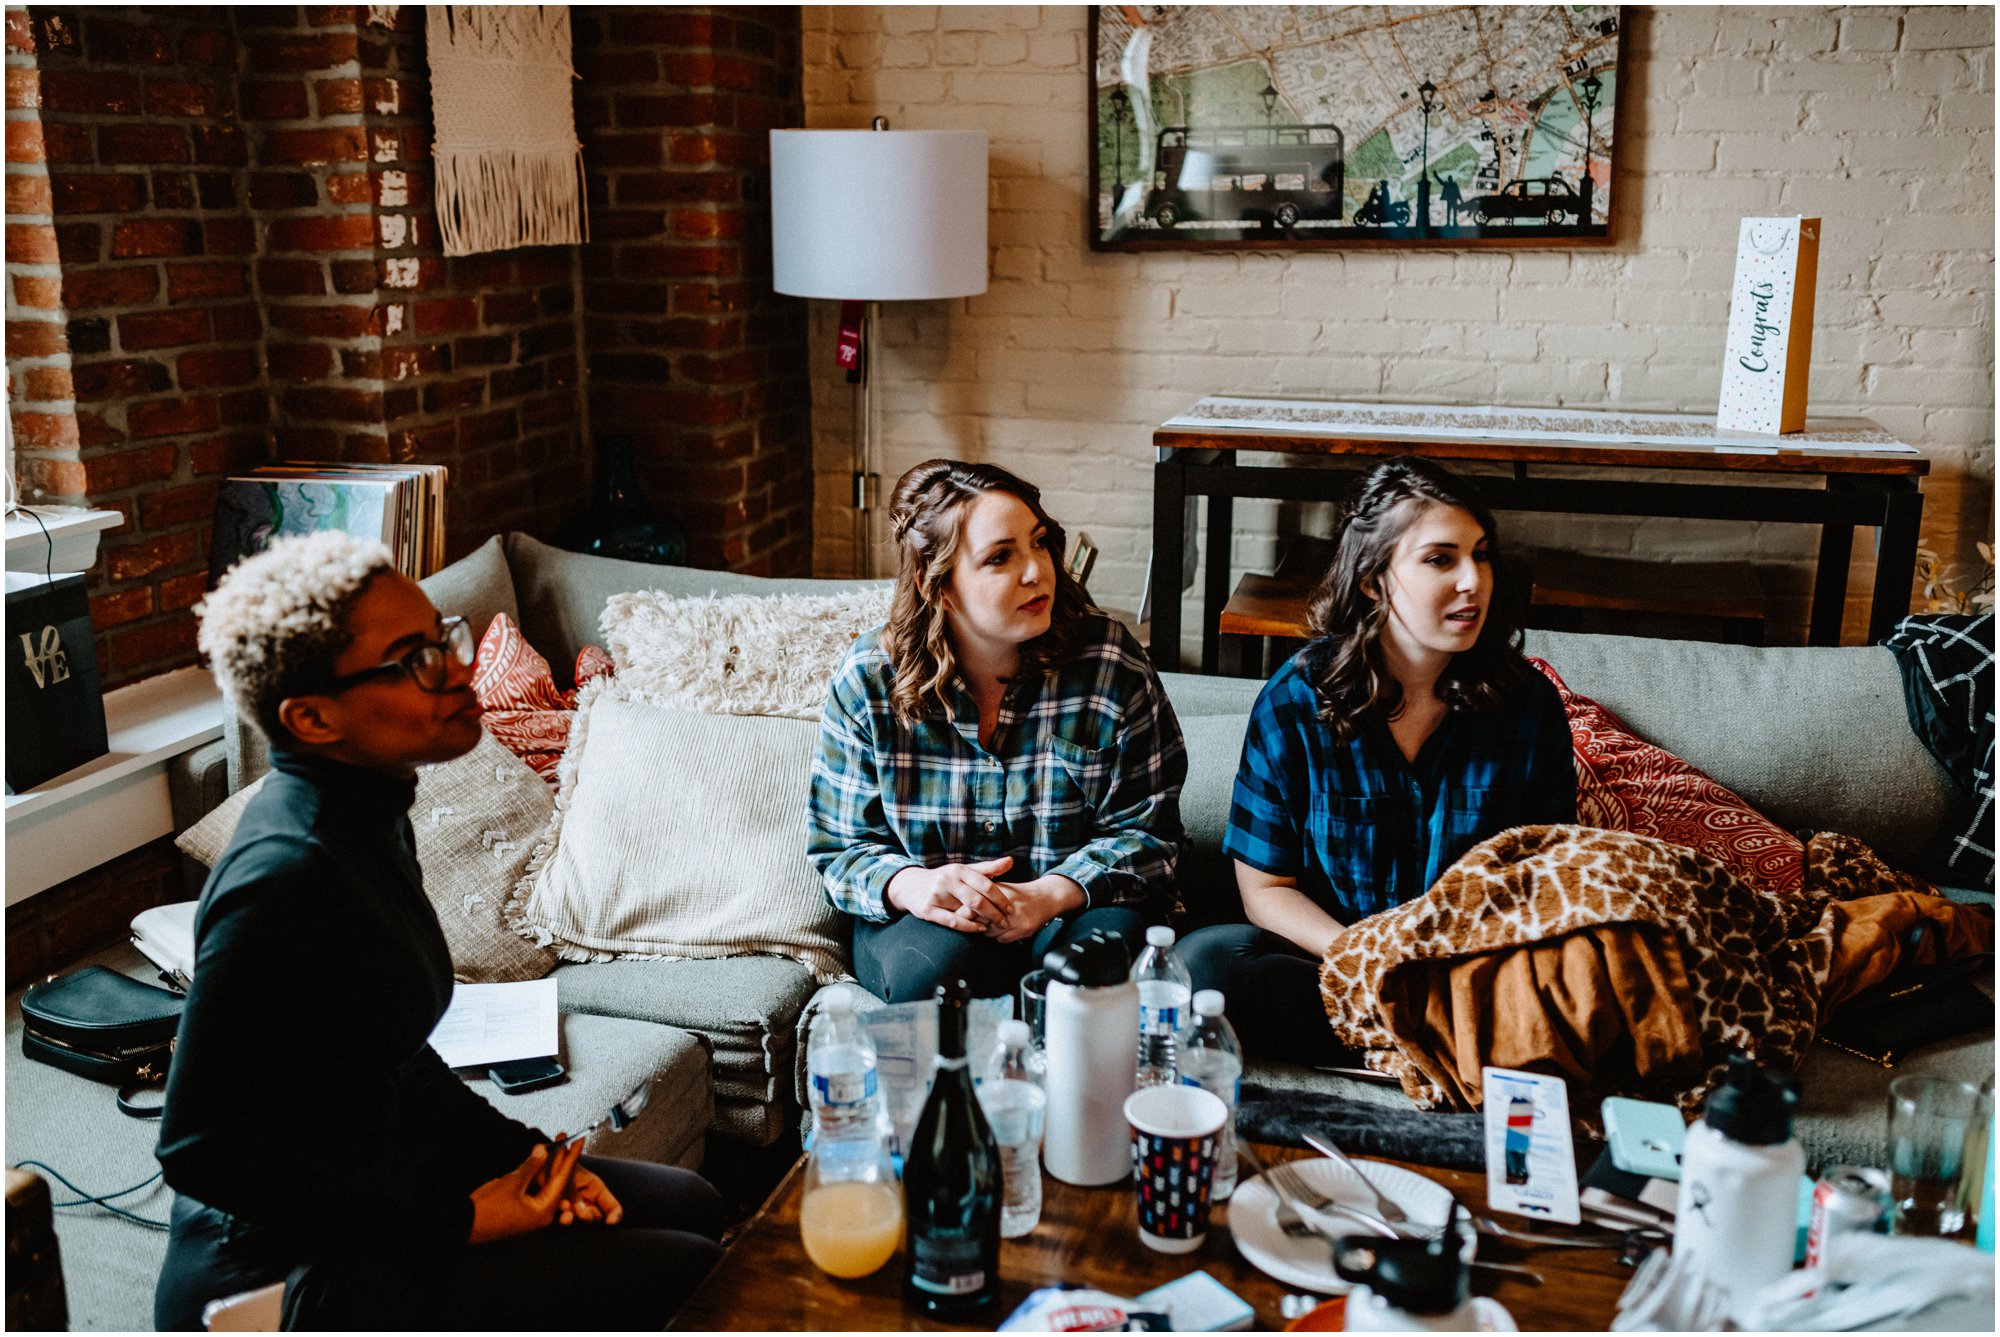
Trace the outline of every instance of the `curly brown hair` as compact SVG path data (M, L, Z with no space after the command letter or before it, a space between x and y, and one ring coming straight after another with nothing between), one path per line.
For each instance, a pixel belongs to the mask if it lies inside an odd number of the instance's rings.
M1056 579L1049 630L1022 646L1022 669L1040 670L1065 662L1075 651L1079 624L1090 607L1089 598L1061 562L1066 545L1064 530L1042 507L1040 489L997 465L934 458L912 467L898 480L890 507L892 534L898 550L898 567L891 611L880 641L895 677L890 697L896 719L910 727L924 718L932 700L950 712L946 689L957 671L942 595L949 583L960 543L968 503L985 493L999 491L1020 499L1046 529Z
M1313 593L1308 620L1314 638L1302 652L1302 668L1319 701L1318 716L1342 742L1351 739L1371 710L1393 718L1402 706L1402 687L1384 665L1380 644L1388 601L1367 596L1364 586L1377 588L1401 538L1425 510L1439 504L1470 514L1483 531L1494 574L1494 591L1484 625L1474 646L1453 656L1434 688L1437 696L1453 711L1481 712L1514 700L1535 676L1520 653L1523 636L1522 581L1502 552L1495 518L1473 486L1440 466L1417 457L1401 457L1379 465L1362 478L1346 512L1335 557Z

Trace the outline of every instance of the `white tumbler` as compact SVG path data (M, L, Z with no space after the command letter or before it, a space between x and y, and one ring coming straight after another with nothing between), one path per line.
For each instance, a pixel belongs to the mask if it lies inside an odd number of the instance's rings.
M1130 958L1122 937L1095 932L1071 944L1066 952L1051 951L1043 962L1049 973L1045 1008L1046 1106L1044 1161L1049 1173L1063 1182L1084 1187L1115 1183L1131 1172L1130 1134L1122 1108L1135 1088L1139 1009L1137 987L1129 979Z

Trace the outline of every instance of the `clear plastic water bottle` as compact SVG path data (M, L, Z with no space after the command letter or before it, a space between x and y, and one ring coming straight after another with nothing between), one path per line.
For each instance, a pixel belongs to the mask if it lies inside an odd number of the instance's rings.
M978 1091L980 1103L999 1146L1005 1181L1001 1228L1002 1238L1016 1238L1030 1233L1038 1225L1042 1204L1040 1151L1046 1105L1044 1060L1026 1021L1010 1020L998 1026L998 1041Z
M1182 1084L1197 1086L1221 1098L1229 1110L1218 1148L1211 1197L1213 1201L1224 1201L1232 1194L1236 1179L1236 1138L1235 1123L1243 1064L1239 1039L1224 1015L1224 994L1215 990L1203 990L1193 995L1193 1022L1180 1036L1179 1079Z
M829 994L823 1002L809 1038L807 1058L815 1140L873 1140L882 1134L882 1099L878 1088L877 1053L867 1031L855 1014L852 995L844 989Z
M1178 1077L1176 1058L1177 1034L1188 1025L1188 1005L1193 983L1189 973L1173 951L1174 929L1155 925L1146 929L1146 947L1135 963L1131 978L1138 988L1140 1009L1137 1087L1177 1083Z

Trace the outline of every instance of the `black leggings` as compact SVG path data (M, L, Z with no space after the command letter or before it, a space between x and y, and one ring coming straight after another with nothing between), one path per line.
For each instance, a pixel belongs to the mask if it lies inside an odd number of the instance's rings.
M335 1261L313 1264L304 1283L309 1297L299 1325L316 1329L497 1330L661 1330L719 1258L724 1206L715 1188L694 1172L647 1163L585 1157L582 1163L604 1180L625 1211L618 1226L552 1226L527 1235L415 1258L362 1250ZM206 1303L286 1279L289 1269L282 1260L249 1256L231 1236L226 1217L177 1198L167 1256L156 1295L155 1324L161 1331L199 1331Z
M1250 924L1225 924L1198 930L1186 938L1179 949L1197 990L1216 989L1225 994L1225 1012L1249 1057L1319 1066L1352 1066L1358 1055L1336 1042L1322 1003L1318 981L1320 962L1286 939Z
M980 934L962 932L903 913L887 924L856 920L852 949L856 976L863 987L891 1004L931 1000L938 985L953 977L966 979L974 997L1013 996L1023 975L1040 967L1044 954L1098 929L1122 935L1134 960L1144 945L1145 928L1162 920L1132 907L1115 905L1085 910L1072 918L1055 918L1030 940L1002 945Z

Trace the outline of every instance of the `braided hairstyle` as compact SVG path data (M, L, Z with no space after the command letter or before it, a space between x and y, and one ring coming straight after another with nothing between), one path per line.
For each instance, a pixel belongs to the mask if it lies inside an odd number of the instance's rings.
M897 483L891 503L891 530L898 554L898 568L890 616L880 640L895 676L891 704L898 721L911 727L924 718L933 700L949 712L946 689L958 671L942 596L949 585L960 544L968 504L984 492L1006 491L1024 503L1046 529L1055 582L1049 630L1022 646L1021 671L1042 670L1066 661L1075 651L1079 626L1090 605L1087 595L1062 564L1066 543L1063 528L1044 511L1038 488L997 465L934 458L910 468Z
M1494 575L1494 592L1476 644L1453 656L1436 684L1434 693L1453 711L1484 712L1516 699L1535 677L1522 655L1522 580L1503 557L1495 519L1475 488L1439 465L1417 457L1403 457L1382 463L1363 477L1348 505L1333 561L1315 589L1308 611L1313 639L1302 653L1302 668L1319 701L1318 716L1342 742L1351 739L1371 710L1393 719L1402 707L1402 687L1385 667L1380 642L1388 614L1387 598L1370 598L1364 587L1382 591L1382 581L1400 539L1425 510L1442 504L1469 514L1483 530Z

